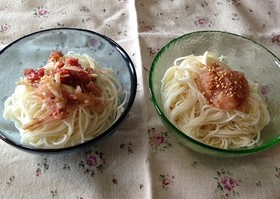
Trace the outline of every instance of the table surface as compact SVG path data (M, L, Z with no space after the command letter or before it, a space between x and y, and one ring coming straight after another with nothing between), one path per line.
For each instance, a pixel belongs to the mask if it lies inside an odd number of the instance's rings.
M44 29L59 27L72 27L93 30L104 34L115 40L128 52L136 67L138 81L137 96L129 116L117 132L88 151L84 151L74 154L59 156L45 156L26 153L13 148L4 142L0 140L0 198L30 199L35 198L68 198L79 199L102 198L157 199L172 198L254 198L265 199L280 198L280 145L259 154L245 157L228 159L205 156L197 153L181 145L165 128L159 120L154 108L149 99L148 78L149 71L152 61L156 54L167 42L180 35L199 30L218 30L231 32L250 38L263 45L279 57L280 53L280 5L278 0L258 1L224 0L202 1L178 0L105 0L101 1L93 0L30 1L26 0L17 1L1 0L0 5L0 49L4 48L8 44L18 38L29 33ZM156 142L152 137L160 136L164 142ZM89 164L90 158L95 158L95 164Z

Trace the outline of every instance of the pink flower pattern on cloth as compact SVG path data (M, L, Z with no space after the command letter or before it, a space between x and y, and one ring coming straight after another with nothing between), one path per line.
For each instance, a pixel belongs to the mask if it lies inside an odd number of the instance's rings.
M237 190L241 183L241 181L234 178L232 173L223 169L219 171L217 171L218 177L215 177L215 178L218 182L217 188L218 192L219 195L225 197L237 197L240 195L238 191Z
M99 172L101 173L104 171L105 167L105 160L104 155L102 152L96 151L91 151L91 150L85 152L85 158L79 162L79 167L83 169L85 174L89 174L92 177L94 177L98 171Z
M35 11L35 15L37 15L39 17L47 17L48 13L49 15L49 10L48 12L47 8L42 7L38 7L38 8L33 11Z

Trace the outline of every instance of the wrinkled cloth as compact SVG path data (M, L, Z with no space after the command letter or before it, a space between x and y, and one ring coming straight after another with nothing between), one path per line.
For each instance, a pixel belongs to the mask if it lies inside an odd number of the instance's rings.
M162 199L206 198L210 199L223 198L258 198L263 199L280 198L280 145L256 155L229 159L210 157L192 151L179 143L177 139L170 134L160 121L149 97L148 78L151 64L158 51L169 41L183 34L199 30L218 30L236 33L251 39L261 44L279 57L280 53L280 23L279 19L280 7L278 0L261 1L221 0L206 1L174 0L151 1L147 0L111 0L97 1L75 0L47 1L39 0L33 1L27 0L15 1L1 0L0 5L0 45L1 49L13 41L27 34L41 30L60 27L72 27L92 30L104 34L114 40L126 50L136 67L138 82L136 99L128 117L113 136L107 138L90 149L72 154L53 156L31 154L17 150L0 140L0 198L32 199L39 198L62 198L85 199L95 198Z

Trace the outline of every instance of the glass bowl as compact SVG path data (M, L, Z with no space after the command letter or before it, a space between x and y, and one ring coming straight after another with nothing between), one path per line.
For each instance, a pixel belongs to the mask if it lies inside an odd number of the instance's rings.
M183 35L171 41L164 46L155 57L150 70L149 81L150 92L152 101L160 118L169 131L180 141L186 146L193 150L203 154L222 157L232 157L243 156L257 153L274 146L280 142L280 122L279 118L280 108L280 60L270 51L261 45L253 41L242 36L226 32L216 31L199 31ZM192 54L197 55L203 55L205 51L209 51L213 52L219 56L222 55L226 56L230 62L230 66L235 70L244 72L247 78L262 85L265 101L267 104L271 119L270 123L261 131L261 135L260 142L253 147L238 149L222 149L210 146L191 138L182 132L168 120L163 110L160 91L162 78L167 69L172 66L176 58Z
M134 66L130 58L123 48L111 39L101 34L87 30L71 28L57 28L53 29L49 29L33 33L25 36L13 42L0 51L0 83L1 87L0 94L0 108L1 112L0 121L0 138L7 143L19 149L29 152L34 152L54 154L67 152L71 152L88 147L96 143L106 137L113 134L124 120L131 108L135 98L137 82L136 73ZM92 57L103 67L112 68L116 74L117 78L121 83L123 91L127 93L127 100L124 106L124 110L116 121L105 131L96 137L84 143L65 148L51 149L46 149L36 148L22 143L20 135L13 122L3 119L4 102L8 96L11 96L15 89L16 83L23 75L24 68L36 68L45 65L51 51L56 50L66 53L70 51L81 54L85 53ZM125 94L119 98L124 101Z

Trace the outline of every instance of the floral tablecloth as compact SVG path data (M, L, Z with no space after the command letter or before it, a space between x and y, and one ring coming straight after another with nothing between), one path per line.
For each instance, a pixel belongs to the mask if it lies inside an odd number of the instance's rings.
M92 198L149 199L221 198L280 199L280 145L259 154L246 157L229 159L210 157L193 152L180 144L165 128L159 120L154 108L149 98L148 79L149 70L154 57L161 47L173 38L192 31L212 29L233 32L250 38L262 44L279 57L280 53L280 4L278 0L259 1L251 0L202 0L198 1L184 0L79 0L46 1L42 0L19 0L15 1L1 0L0 5L0 45L1 49L14 40L29 33L44 29L59 27L72 27L93 30L106 35L118 42L128 53L134 62L137 72L138 81L137 96L131 112L124 123L115 134L88 150L74 154L54 156L35 155L19 151L0 140L0 198L30 199L49 198L57 198L88 199Z

